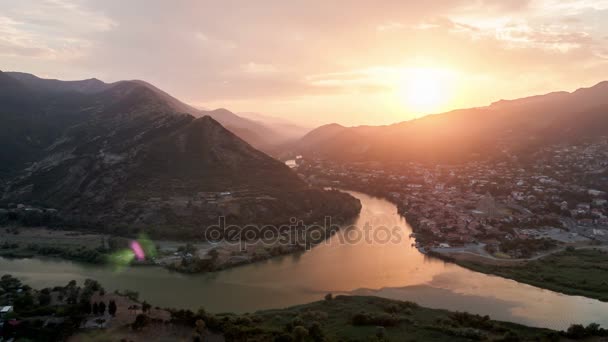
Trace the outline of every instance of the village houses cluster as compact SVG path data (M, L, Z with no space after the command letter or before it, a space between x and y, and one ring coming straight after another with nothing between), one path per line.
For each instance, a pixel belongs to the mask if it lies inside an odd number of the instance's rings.
M321 159L298 159L297 173L310 183L362 191L384 197L394 202L416 233L418 242L422 248L452 247L473 244L484 246L484 250L494 253L498 251L517 257L526 256L543 249L550 248L557 244L608 243L608 140L604 139L573 145L553 145L523 158L506 152L498 158L457 164L423 164L412 162L381 163L377 162L355 162L345 163Z

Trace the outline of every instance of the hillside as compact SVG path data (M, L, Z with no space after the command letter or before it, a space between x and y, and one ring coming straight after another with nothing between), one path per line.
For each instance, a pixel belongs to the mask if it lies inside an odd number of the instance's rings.
M171 313L172 323L170 328L161 329L164 338L168 340L184 335L182 327L190 327L190 331L195 331L196 321L203 322L206 329L202 334L206 340L231 341L384 341L559 341L568 341L576 330L572 328L565 332L560 332L548 329L536 328L506 322L496 321L487 316L482 316L461 312L453 312L422 307L414 303L375 297L349 296L342 296L288 308L262 311L240 315L229 313L211 314L202 309L197 312L181 310L167 310ZM147 327L142 333L119 328L82 332L75 337L76 341L101 340L136 340L147 337L154 328L164 323L150 320ZM586 338L580 339L590 341L606 334L606 331L590 325L587 329L580 327Z
M443 161L456 162L483 157L493 157L505 152L519 154L541 147L548 143L564 142L601 135L608 131L608 82L602 82L590 88L583 88L571 93L560 92L514 100L500 101L486 107L458 110L386 126L363 126L337 129L334 125L322 126L308 134L290 148L293 152L352 161L389 160Z
M113 84L103 91L90 94L74 91L57 94L32 89L16 80L3 77L5 86L14 91L15 96L4 96L1 104L14 103L13 107L1 106L0 121L11 124L1 126L2 137L19 149L19 163L13 162L1 178L6 185L1 201L6 205L21 203L32 206L58 209L65 222L74 225L117 229L123 232L144 227L153 232L179 237L190 234L200 236L204 226L216 223L219 216L227 216L230 223L286 223L292 215L311 222L328 215L346 219L357 214L360 206L357 200L341 193L310 189L282 163L257 150L226 129L209 115L197 118L183 111L184 107L178 106L169 95L141 81L124 81ZM15 157L14 151L4 150L1 157L12 161Z
M20 72L4 72L0 84L9 83L18 84L29 91L28 102L33 94L37 97L47 97L59 98L63 96L71 97L71 93L95 96L122 82L129 82L141 85L152 91L166 102L176 111L190 114L195 117L201 117L207 115L211 116L229 130L253 146L266 152L275 151L275 146L289 140L290 136L283 133L279 127L275 127L259 120L254 120L237 115L224 108L212 110L201 110L190 106L151 84L141 80L121 81L113 83L106 83L95 78L83 80L66 81L54 79L44 79L31 74ZM18 88L11 85L12 89Z

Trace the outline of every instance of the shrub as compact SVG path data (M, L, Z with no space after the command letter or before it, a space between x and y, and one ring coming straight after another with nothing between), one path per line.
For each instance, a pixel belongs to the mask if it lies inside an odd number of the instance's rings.
M396 326L399 322L399 318L393 315L388 314L384 313L373 313L361 312L354 315L352 319L352 324L356 326L376 325L377 326Z

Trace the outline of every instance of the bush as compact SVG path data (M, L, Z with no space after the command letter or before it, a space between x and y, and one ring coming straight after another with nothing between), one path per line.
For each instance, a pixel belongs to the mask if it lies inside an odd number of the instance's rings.
M140 330L147 326L149 322L149 317L143 314L138 314L135 320L132 324L131 326L133 330Z
M577 324L571 325L564 334L567 337L573 339L584 339L590 337L604 337L608 336L608 330L601 328L599 324L595 323L592 323L585 327L583 325Z
M352 324L356 326L366 326L370 325L383 326L394 326L398 324L400 320L396 316L384 313L373 313L361 312L354 315L352 319Z

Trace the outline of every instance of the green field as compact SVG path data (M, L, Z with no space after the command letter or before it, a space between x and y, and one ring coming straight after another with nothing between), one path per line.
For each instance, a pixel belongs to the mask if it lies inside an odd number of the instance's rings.
M453 261L462 266L483 273L493 274L554 291L572 295L578 295L598 299L602 301L608 301L608 254L607 250L591 249L577 249L556 253L534 261L529 261L522 265L514 266L502 266L490 265L469 261Z

